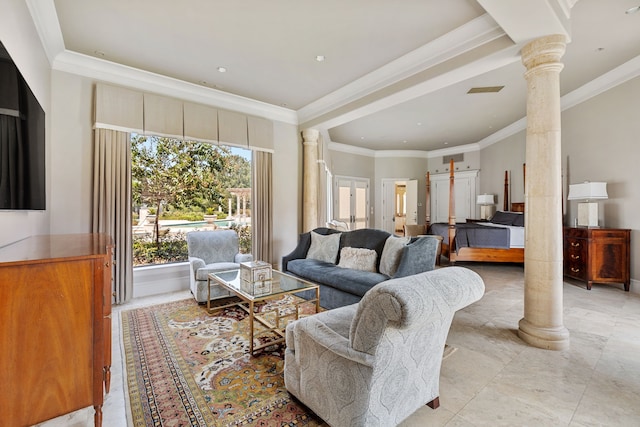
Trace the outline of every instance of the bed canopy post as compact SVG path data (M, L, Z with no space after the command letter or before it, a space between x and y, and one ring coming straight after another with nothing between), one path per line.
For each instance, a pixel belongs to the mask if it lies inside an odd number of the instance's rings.
M509 171L505 170L504 187L503 209L503 211L509 211L509 185L508 172Z
M425 225L427 229L430 225L431 213L430 190L430 174L427 170L426 177L426 191L425 212L426 216L425 217Z
M455 181L454 172L454 160L451 158L449 170L450 171L449 184L449 207L448 230L449 254L449 261L452 265L455 261L455 243L454 245L456 231L455 227L456 223L455 210L455 198L454 185Z

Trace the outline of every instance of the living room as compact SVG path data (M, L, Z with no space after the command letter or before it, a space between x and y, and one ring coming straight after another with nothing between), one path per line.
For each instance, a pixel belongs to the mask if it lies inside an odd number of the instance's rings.
M47 113L47 209L43 211L1 212L0 247L33 235L89 232L91 228L91 203L93 95L95 82L105 80L125 86L137 86L141 90L174 95L193 96L192 89L160 76L136 71L117 82L113 70L92 71L89 63L66 61L64 56L52 59L43 45L30 10L34 3L11 0L4 5L0 20L0 39L10 53ZM631 295L640 293L639 277L640 259L635 256L640 248L637 232L640 228L640 220L636 214L640 206L640 186L635 174L635 160L640 152L637 142L640 126L635 116L640 107L640 65L636 56L623 71L626 78L611 77L614 82L580 99L579 92L563 100L562 127L562 169L567 185L587 180L608 182L609 199L600 202L601 217L607 227L631 229ZM273 222L273 243L274 263L295 247L302 222L302 147L297 116L284 107L272 106L264 114L274 121L274 147L273 160L274 202L280 209ZM451 154L451 150L418 153L414 150L387 152L349 148L342 144L330 142L327 147L328 157L324 159L333 174L368 178L371 182L371 226L379 226L382 198L380 183L385 178L417 178L423 189L425 172L442 173L442 156ZM513 179L512 201L524 200L522 164L526 162L524 122L516 122L509 132L496 133L492 140L480 141L460 149L467 155L459 165L460 169L480 169L482 176L480 192L501 195L504 170L511 171ZM266 111L263 104L242 99L216 98L207 93L206 100L227 108L232 104L248 115ZM577 215L577 203L565 201L567 226ZM424 191L418 192L419 218L424 218ZM46 2L45 8L55 8L54 2ZM623 2L631 7L633 2Z

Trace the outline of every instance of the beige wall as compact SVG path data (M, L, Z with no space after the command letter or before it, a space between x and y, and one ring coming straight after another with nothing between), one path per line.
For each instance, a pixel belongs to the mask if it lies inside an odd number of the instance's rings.
M381 157L375 158L375 182L372 186L376 202L374 210L380 214L376 216L375 227L380 229L383 227L382 208L382 179L405 179L418 181L418 223L425 223L426 178L427 158L414 157L397 157L391 158Z
M274 261L279 267L283 256L291 252L296 246L302 222L302 144L296 126L282 123L274 122L274 146L275 152L273 156L273 210L274 217L273 224L273 243Z
M372 227L376 222L376 211L375 207L376 201L376 195L374 190L375 178L375 159L370 156L355 154L329 150L330 159L327 163L331 165L331 172L334 177L338 175L343 176L369 179L370 191L370 206L374 208L374 212L370 213L369 226Z
M569 184L586 181L606 181L609 199L599 202L600 223L606 227L631 229L631 267L632 291L640 292L638 285L640 266L640 214L640 181L637 170L640 157L640 122L637 118L640 107L640 78L636 78L561 113L562 115L562 150L563 192L566 198ZM513 184L511 196L512 201L523 201L522 164L525 160L525 132L522 131L500 142L483 149L481 153L481 192L500 194L498 207L502 208L502 191L504 170L510 170ZM577 214L577 201L565 201L565 225L571 225Z
M0 39L42 106L46 115L45 124L47 168L46 172L47 186L47 211L0 211L0 247L32 235L49 233L49 216L51 201L51 168L48 161L52 150L50 142L50 135L51 109L50 102L51 80L50 67L24 0L4 0L0 9Z
M526 134L524 130L500 142L481 150L480 155L481 166L480 169L480 194L492 194L496 195L496 210L503 210L504 194L504 184L505 170L509 175L510 202L524 202L524 186L523 165L525 162L525 140Z
M96 80L54 70L53 75L52 153L50 164L52 188L50 200L51 206L51 229L53 233L78 233L91 231L92 171L93 156L92 152L93 138L92 126L93 110L93 91ZM301 201L301 175L300 171L301 151L296 126L275 122L274 127L273 184L274 216L273 226L274 246L274 262L279 263L283 255L291 251L297 243Z
M92 171L93 158L92 153L93 86L95 82L91 79L59 71L52 71L52 132L51 145L52 149L50 165L52 186L50 202L51 212L51 230L55 233L91 233Z

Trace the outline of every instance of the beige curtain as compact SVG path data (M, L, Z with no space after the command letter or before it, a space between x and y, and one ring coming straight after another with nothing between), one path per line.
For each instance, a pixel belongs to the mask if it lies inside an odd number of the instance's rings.
M260 260L274 263L273 257L272 232L273 221L272 220L273 213L272 202L272 154L268 152L258 151L253 150L252 185L252 209L251 213L252 221L252 253L255 260Z
M128 133L107 129L97 128L95 132L93 190L92 231L104 233L111 235L115 243L113 278L116 304L121 304L131 299L133 295L132 242L131 193L131 161L130 138Z

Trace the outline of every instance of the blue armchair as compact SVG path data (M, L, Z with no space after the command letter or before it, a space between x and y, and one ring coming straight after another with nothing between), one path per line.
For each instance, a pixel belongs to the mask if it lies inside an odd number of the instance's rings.
M214 231L195 231L187 233L186 237L187 241L190 270L190 288L195 300L201 303L207 302L207 282L208 274L238 268L240 263L252 260L252 254L239 254L239 241L237 233L233 230L218 230ZM211 298L214 299L229 296L229 293L217 286L211 288Z

